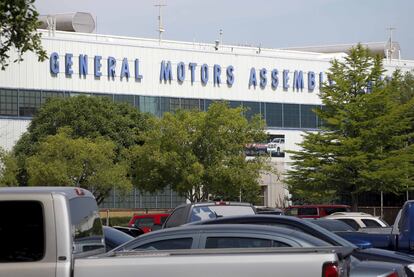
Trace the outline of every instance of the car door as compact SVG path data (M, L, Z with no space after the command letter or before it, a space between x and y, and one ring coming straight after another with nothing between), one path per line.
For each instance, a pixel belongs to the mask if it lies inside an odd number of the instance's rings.
M43 277L54 277L56 272L56 266L57 264L56 251L55 217L51 195L6 195L1 195L0 206L1 213L0 230L0 276L20 276Z
M263 234L252 234L240 232L207 232L201 234L200 239L199 246L201 249L204 248L212 249L213 248L241 248L284 247L301 247L300 244L290 239L284 237L267 235Z

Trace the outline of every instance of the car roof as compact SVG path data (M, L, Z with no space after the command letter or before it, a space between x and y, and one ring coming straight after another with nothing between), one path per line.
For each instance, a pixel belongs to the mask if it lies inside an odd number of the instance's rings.
M0 188L0 193L3 194L60 194L65 196L66 198L71 199L81 197L85 197L94 198L93 194L87 190L82 188L76 187L6 187L4 188Z
M121 249L137 243L141 240L145 241L154 238L159 238L161 241L163 237L166 237L181 235L203 233L228 232L230 234L238 234L242 233L251 234L273 236L282 236L293 240L298 239L315 244L318 246L331 246L330 244L313 236L307 234L296 230L282 227L262 225L246 224L215 224L213 225L189 225L159 230L147 233L136 238L119 247Z
M340 207L348 208L351 206L340 204L311 204L307 205L294 205L287 207L290 208L314 208L323 207L321 208L328 207L333 207L331 208Z
M249 206L254 207L252 204L244 202L225 201L211 201L209 202L202 202L194 203L182 204L176 207L175 209L177 209L183 207L187 207L192 206L196 207L201 206Z
M367 213L359 212L336 212L327 216L328 218L331 217L341 216L350 217L376 217L372 215Z

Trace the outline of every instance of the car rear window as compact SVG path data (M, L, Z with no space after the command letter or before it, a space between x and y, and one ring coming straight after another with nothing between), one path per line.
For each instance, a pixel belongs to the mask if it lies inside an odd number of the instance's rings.
M134 247L134 249L149 250L168 250L187 249L191 249L193 240L192 238L177 238L175 239L170 239L155 241L140 245L141 246Z
M268 247L272 247L273 245L272 240L268 239L255 238L247 237L208 237L206 241L206 245L205 248L247 248Z
M318 215L318 211L317 208L299 208L298 213L299 216L311 216Z
M44 256L45 248L44 250L45 237L43 207L41 203L36 201L1 201L0 204L1 215L0 226L0 263L21 262L32 262L41 260Z
M256 213L251 206L224 205L217 205L215 206L199 206L193 207L190 218L190 222L193 222L202 220L213 219L219 217L229 216L248 215L252 215Z
M367 227L369 228L374 227L382 227L381 224L374 220L368 219L361 219L361 220L366 226Z
M356 230L357 230L361 227L359 225L355 220L351 219L335 219L341 221L347 224Z
M149 217L145 218L137 218L134 223L134 226L139 228L142 227L150 227L154 225L154 219L152 217Z

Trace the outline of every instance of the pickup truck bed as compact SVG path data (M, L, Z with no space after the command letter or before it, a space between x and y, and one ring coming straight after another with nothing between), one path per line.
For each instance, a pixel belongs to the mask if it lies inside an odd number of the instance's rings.
M339 264L340 276L347 276L347 265L342 265L337 256L348 255L353 250L339 247L337 252L333 248L319 249L314 248L310 249L301 248L281 249L258 248L256 249L216 249L163 251L127 252L118 252L112 256L75 260L74 277L88 277L96 275L102 277L136 277L139 271L139 276L152 277L167 276L171 277L194 276L200 277L225 276L252 277L252 276L269 277L281 276L285 277L296 276L313 276L317 277L324 276L323 272L324 264Z

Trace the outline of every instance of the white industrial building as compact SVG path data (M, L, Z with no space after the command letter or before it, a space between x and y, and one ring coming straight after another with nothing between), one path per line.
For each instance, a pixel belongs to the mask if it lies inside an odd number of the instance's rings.
M340 53L330 53L319 47L317 52L305 52L313 49L286 50L230 45L224 45L218 41L211 44L125 37L73 32L48 30L39 30L42 34L42 43L49 57L47 61L39 62L34 54L25 54L23 62L11 64L5 71L0 71L0 146L7 149L11 148L26 129L36 111L48 97L68 97L80 94L94 94L108 97L114 100L127 102L145 112L150 112L158 116L178 108L206 110L213 100L227 100L233 106L243 105L249 109L246 116L260 113L266 121L268 133L276 138L284 138L284 149L295 150L304 130L316 130L321 124L312 109L322 104L318 95L321 81L326 81L326 73L333 58L340 58L347 54L339 48L333 48ZM271 159L280 174L263 176L263 204L267 206L280 206L287 193L281 182L282 176L289 163L289 155L280 154ZM385 68L390 72L398 67L405 71L414 69L414 62L398 59L384 59ZM379 49L387 56L387 46L384 42Z

